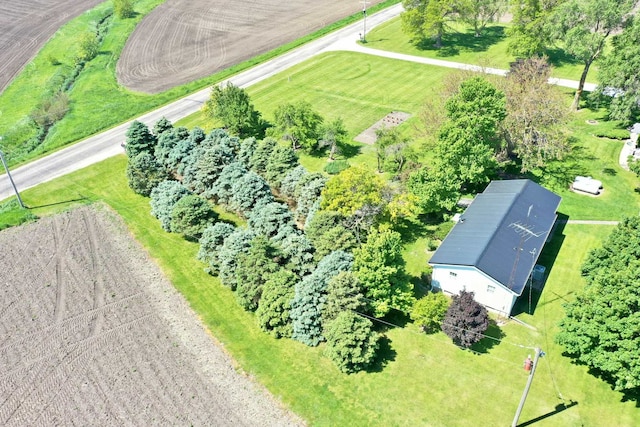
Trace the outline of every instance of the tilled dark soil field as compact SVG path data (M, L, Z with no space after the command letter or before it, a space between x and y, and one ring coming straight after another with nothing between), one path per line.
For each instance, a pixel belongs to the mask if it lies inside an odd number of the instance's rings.
M250 379L236 372L229 358L205 331L188 305L129 235L121 220L104 207L79 209L24 226L0 232L0 372L0 426L70 425L169 425L264 426L298 425L301 421L280 407L274 399Z
M31 60L45 43L64 23L99 4L104 0L1 0L0 5L0 94L22 68Z
M231 1L227 0L168 0L145 17L128 40L117 64L118 82L133 90L149 93L157 93L212 74L301 37L363 9L362 4L355 0L327 0L323 1L303 0L292 1L272 0ZM368 5L379 3L383 0L367 0Z

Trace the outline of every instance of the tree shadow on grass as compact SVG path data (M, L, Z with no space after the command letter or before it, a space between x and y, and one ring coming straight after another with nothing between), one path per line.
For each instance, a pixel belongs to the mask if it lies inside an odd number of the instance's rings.
M504 332L500 328L495 321L491 319L488 328L483 334L487 336L478 342L471 346L471 350L476 351L474 352L485 354L489 352L489 350L499 343L505 336Z
M616 380L611 375L596 368L589 366L572 355L563 350L562 356L569 358L572 364L583 366L587 366L589 374L604 381L615 391L615 384ZM640 408L640 387L635 387L635 388L618 391L622 394L621 402L634 402L636 408Z
M379 347L376 353L376 357L372 364L365 370L369 373L381 372L388 364L396 359L397 353L391 346L391 340L385 336L382 336L379 341Z
M545 53L548 56L550 64L556 67L560 67L564 65L576 65L582 63L574 57L568 54L564 50L557 48L552 49L547 49Z
M430 51L435 51L439 57L449 57L457 55L461 52L485 52L493 45L497 44L505 38L505 28L502 26L493 26L485 28L480 37L476 37L473 30L465 32L456 32L448 34L443 37L443 46L437 49L433 44L433 40L429 38L422 40L416 45L419 50Z

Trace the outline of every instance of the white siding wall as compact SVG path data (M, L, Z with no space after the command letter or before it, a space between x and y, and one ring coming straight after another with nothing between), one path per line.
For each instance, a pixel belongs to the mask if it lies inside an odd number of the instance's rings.
M449 294L458 294L461 290L465 290L469 292L474 292L474 299L481 304L490 310L506 316L509 315L517 297L515 294L504 287L488 276L473 267L465 266L458 266L437 265L433 266L432 281L432 287L440 289Z

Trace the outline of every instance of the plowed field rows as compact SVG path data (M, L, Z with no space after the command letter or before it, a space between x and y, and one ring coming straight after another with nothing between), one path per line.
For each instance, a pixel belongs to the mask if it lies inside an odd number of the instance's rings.
M32 59L44 44L64 23L97 5L104 0L1 0L0 5L0 94L22 68Z
M187 304L129 236L121 222L111 212L85 207L25 226L0 232L0 371L0 426L72 425L278 425L296 425L297 420L279 407L259 386L235 371L230 360L206 333Z
M332 0L318 1L310 0L285 1L281 0L168 0L145 17L128 40L117 65L118 82L133 90L150 93L157 93L211 74L287 43L361 10L362 6L358 1ZM369 0L368 5L376 4L383 0Z

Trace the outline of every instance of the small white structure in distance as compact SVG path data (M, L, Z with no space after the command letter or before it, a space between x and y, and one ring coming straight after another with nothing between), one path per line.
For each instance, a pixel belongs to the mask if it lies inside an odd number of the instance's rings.
M593 177L576 176L576 177L572 185L573 190L580 191L595 195L599 195L601 190L603 187L601 181L591 178Z
M640 134L640 123L636 123L629 129L630 131L630 138L632 143L634 147L637 147L637 144L638 138Z

